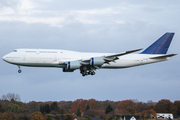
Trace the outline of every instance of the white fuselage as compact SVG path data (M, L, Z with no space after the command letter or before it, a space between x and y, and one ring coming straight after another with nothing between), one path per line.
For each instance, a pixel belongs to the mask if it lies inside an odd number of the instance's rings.
M58 63L66 61L72 61L79 60L79 61L93 57L110 55L110 53L93 53L79 52L63 50L51 49L17 49L12 52L4 56L3 55L3 60L9 63L14 64L20 66L40 67L57 67L61 68L65 67L59 64ZM150 59L150 58L159 56L162 54L128 54L123 56L117 57L120 59L113 61L115 62L109 62L109 64L103 64L101 68L107 68L111 69L132 67L135 66L141 65L158 62L167 60L171 57L159 59Z

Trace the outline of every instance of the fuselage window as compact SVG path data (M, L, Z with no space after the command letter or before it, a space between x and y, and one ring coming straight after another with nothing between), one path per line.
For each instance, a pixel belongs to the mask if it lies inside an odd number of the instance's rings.
M15 52L17 52L17 50L12 51Z

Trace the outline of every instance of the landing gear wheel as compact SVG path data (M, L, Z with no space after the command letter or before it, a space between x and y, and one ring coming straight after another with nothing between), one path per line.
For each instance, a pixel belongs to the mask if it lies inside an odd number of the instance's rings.
M83 72L82 74L83 78L85 75Z
M91 75L95 75L95 74L94 70L92 73L91 71Z
M19 70L18 69L18 73L21 73L23 71Z

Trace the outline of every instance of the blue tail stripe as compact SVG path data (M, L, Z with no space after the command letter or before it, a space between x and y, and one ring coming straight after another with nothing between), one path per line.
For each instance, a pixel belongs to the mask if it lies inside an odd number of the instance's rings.
M170 45L171 42L174 35L174 33L166 33L155 42L145 50L140 54L166 54Z

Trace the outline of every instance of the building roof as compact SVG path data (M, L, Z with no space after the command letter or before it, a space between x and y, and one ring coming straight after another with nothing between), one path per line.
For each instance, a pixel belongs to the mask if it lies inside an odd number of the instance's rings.
M126 117L126 115L122 118L123 120L125 116L125 119L127 120L129 120L133 117L137 119L135 120L140 119L140 116L133 116L127 115Z
M157 118L161 118L166 119L170 118L173 119L173 114L171 113L157 113Z
M176 119L180 118L180 115L174 115L174 119Z

